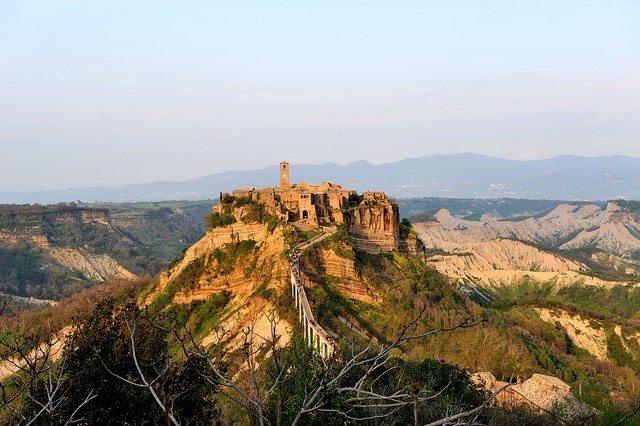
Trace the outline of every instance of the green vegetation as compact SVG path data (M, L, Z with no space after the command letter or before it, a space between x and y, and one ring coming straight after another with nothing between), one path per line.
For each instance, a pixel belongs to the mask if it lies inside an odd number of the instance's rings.
M255 240L244 240L237 243L228 243L220 247L213 250L206 261L204 256L199 257L190 262L186 267L176 275L171 277L164 291L155 299L150 307L154 310L160 310L169 305L177 293L181 291L187 291L195 289L198 285L200 280L205 272L205 265L210 264L208 268L209 273L216 275L229 275L238 265L242 265L246 278L250 275L256 267L256 256L259 246Z
M206 300L195 300L188 304L178 304L169 306L163 313L163 316L170 319L178 324L184 324L196 337L201 338L212 331L219 323L225 308L227 307L232 297L232 292L224 290L213 294Z
M335 233L323 241L322 245L325 249L334 251L338 256L355 261L356 255L350 243L350 239L345 225L337 225L337 229Z
M266 214L264 204L257 202L248 197L238 197L227 194L223 194L221 200L221 212L212 212L207 216L206 221L208 229L227 226L236 223L236 209L242 209L240 220L245 224L252 223L266 223L268 227L269 232L273 232L277 226L281 223L279 219Z
M85 205L71 203L48 206L14 205L0 205L0 232L14 239L0 242L0 290L15 295L52 299L61 299L95 284L94 280L80 272L73 271L61 265L50 256L47 250L38 247L31 241L31 237L46 238L53 247L71 248L87 255L108 255L125 268L138 275L154 275L161 270L186 247L199 239L205 233L203 218L210 209L211 201L184 202L175 201L158 203L116 203Z
M129 329L135 325L135 345L137 360L146 376L152 378L165 369L157 388L157 393L176 406L174 415L186 423L212 423L218 414L213 397L217 391L217 387L208 382L199 372L205 365L195 359L184 362L170 358L168 342L165 331L158 327L131 302L118 302L114 299L108 298L98 304L93 312L78 319L75 329L74 346L66 348L65 363L56 365L56 372L62 379L56 406L42 415L38 424L64 424L89 394L95 397L82 406L81 416L86 424L103 424L107 418L109 424L165 424L165 414L159 407L147 389L133 386L117 378L115 375L139 382L139 376L132 354L132 347L129 341ZM22 414L29 418L42 409L35 401L45 400L49 383L45 375L34 380L29 389L31 397L22 402ZM4 411L1 415L4 424L18 424L19 418L15 413Z
M640 346L632 339L621 338L613 331L616 325L620 326L624 336L636 335L640 330L640 291L633 286L617 286L610 288L587 286L579 283L558 289L550 282L540 283L526 277L519 282L495 290L495 300L490 310L494 323L514 331L516 335L526 346L528 351L535 359L534 369L540 369L562 379L571 384L585 402L609 414L624 401L628 403L640 396L637 387L640 381L637 375L640 371ZM562 310L571 315L577 315L590 321L591 326L605 333L607 360L598 360L585 350L578 347L567 334L566 330L559 324L544 322L535 311L536 306L557 311ZM624 389L613 397L610 391L620 386Z
M206 220L207 228L210 229L227 226L236 223L236 218L231 214L214 212L212 211L207 215Z
M370 333L383 341L389 339L401 328L403 323L424 309L425 314L419 325L425 328L451 327L481 312L471 302L449 285L447 279L432 269L427 268L416 258L395 252L375 255L359 251L351 252L354 257L356 270L363 281L382 296L381 310L378 305L348 299L335 289L330 278L325 275L325 270L316 266L321 264L318 259L320 247L310 249L303 254L304 273L320 286L308 290L308 295L317 312L328 322L340 316L354 319ZM341 237L337 233L336 238L339 242ZM329 242L327 247L332 247L333 243Z
M316 229L304 231L297 229L292 226L286 226L283 232L285 240L286 245L291 249L295 246L316 236L320 235L321 231Z
M43 299L57 299L74 294L83 289L90 287L92 283L87 280L79 273L71 274L58 264L51 264L45 253L27 241L22 241L17 244L5 246L0 245L0 292L4 292L9 294L28 297L35 297Z
M412 237L415 238L416 234L412 226L410 221L406 218L403 218L401 221L399 228L400 228L400 239L405 240Z
M215 261L215 271L217 274L224 275L231 273L240 262L248 266L253 260L250 255L255 255L259 246L255 240L244 240L237 243L228 243L219 248L217 248L210 254L209 261Z
M277 217L272 216L268 216L265 221L267 225L267 229L269 233L273 233L276 227L283 224L282 220L281 222Z
M195 289L201 276L204 271L205 262L203 257L199 257L190 262L178 275L170 278L170 280L161 295L154 300L150 307L154 310L159 310L166 306L171 302L178 291L191 289Z
M241 219L243 223L262 223L266 220L265 209L264 204L254 203L249 203L246 208L248 211L243 215Z

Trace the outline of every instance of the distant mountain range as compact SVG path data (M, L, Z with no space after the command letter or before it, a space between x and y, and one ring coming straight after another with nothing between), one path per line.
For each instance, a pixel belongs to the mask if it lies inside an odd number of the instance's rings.
M621 156L594 157L564 156L540 160L516 161L475 154L442 155L438 154L377 165L364 161L355 162L344 166L332 163L313 165L304 164L292 165L291 172L292 181L303 180L314 183L326 181L336 182L347 188L360 191L371 190L382 190L397 198L436 196L455 198L513 198L579 200L604 200L617 198L640 199L640 158ZM80 200L84 202L101 201L140 201L215 199L219 193L246 186L260 187L278 185L278 166L274 165L257 170L223 172L184 182L162 182L104 187L92 187L33 192L0 192L0 203L51 203Z

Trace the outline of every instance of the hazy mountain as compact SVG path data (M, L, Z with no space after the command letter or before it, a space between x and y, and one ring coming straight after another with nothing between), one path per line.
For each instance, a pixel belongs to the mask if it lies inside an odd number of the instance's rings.
M457 154L453 155L433 155L376 165L363 161L355 162L344 166L331 163L316 165L293 165L291 178L295 181L304 180L315 183L329 180L359 191L371 189L382 190L398 198L432 196L449 197L492 198L507 197L537 199L590 200L603 200L615 198L640 198L640 158L619 156L595 157L563 156L543 160L515 161L474 154ZM257 170L223 172L184 182L166 182L106 187L76 188L60 191L45 191L26 193L0 192L0 203L51 203L63 201L128 201L182 199L207 199L216 197L220 191L226 191L245 186L269 186L278 184L278 169L276 165Z

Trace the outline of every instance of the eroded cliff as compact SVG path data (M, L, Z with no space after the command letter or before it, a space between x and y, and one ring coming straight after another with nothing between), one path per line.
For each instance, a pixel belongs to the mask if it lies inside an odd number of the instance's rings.
M346 216L347 229L352 240L354 248L372 253L379 253L393 250L398 248L399 244L399 226L400 222L398 205L391 203L383 203L385 204L363 205L349 210Z

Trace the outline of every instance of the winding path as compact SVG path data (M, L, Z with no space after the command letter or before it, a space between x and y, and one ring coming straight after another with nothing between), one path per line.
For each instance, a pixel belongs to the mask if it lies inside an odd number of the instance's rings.
M299 315L299 319L303 326L305 341L320 354L321 357L328 358L332 356L335 351L335 342L326 330L319 324L315 320L308 301L302 282L300 268L300 254L310 246L327 238L335 233L337 229L333 228L322 233L295 247L290 257L291 289Z

